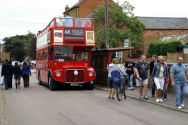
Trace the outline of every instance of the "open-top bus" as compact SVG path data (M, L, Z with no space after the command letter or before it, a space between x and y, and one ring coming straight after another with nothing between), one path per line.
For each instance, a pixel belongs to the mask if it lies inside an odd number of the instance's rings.
M62 85L81 86L88 89L93 89L93 82L95 78L95 70L91 66L91 50L95 45L94 33L93 20L89 18L61 18L55 17L49 24L45 29L37 33L36 52L36 76L40 85L43 83L48 85L51 90L57 89L58 85Z

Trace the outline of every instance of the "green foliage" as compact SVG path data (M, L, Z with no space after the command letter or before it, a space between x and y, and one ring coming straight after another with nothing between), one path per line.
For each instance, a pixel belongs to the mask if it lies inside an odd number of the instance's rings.
M133 46L135 51L135 52L140 50L142 45L143 35L143 30L145 29L145 25L141 22L133 15L133 11L134 7L130 5L126 0L121 6L115 3L108 8L109 22L109 37L110 47L118 47L123 44L124 39L130 39L131 43L131 46ZM105 48L106 44L105 30L104 25L105 27L105 7L102 6L97 9L98 10L93 11L93 15L92 16L94 20L94 24L96 31L97 29L96 36L96 40L101 46L99 47L104 48Z
M122 31L122 32L120 31L116 28L112 28L114 27L110 28L109 29L109 33L110 47L119 47L122 42L122 40L127 39L128 39L128 32ZM97 40L100 44L100 48L104 48L106 47L106 43L104 42L106 42L105 35L105 29L104 27L100 29L96 34L96 42Z
M10 53L11 58L14 60L23 61L24 57L24 56L28 54L29 46L30 46L29 41L33 38L34 38L35 35L31 33L30 33L26 35L18 35L10 37L7 37L3 39L5 41L4 46L5 53L6 52Z
M172 53L175 52L180 51L182 47L182 45L181 41L176 40L172 40L170 41L154 41L150 43L148 51L149 51L149 56L156 55L161 55L166 56L168 52Z

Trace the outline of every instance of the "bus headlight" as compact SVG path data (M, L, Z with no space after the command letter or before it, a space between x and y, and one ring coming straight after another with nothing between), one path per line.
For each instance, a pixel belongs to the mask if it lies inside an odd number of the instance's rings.
M89 76L92 77L93 76L93 72L89 72Z
M56 72L56 76L59 77L61 76L61 72Z

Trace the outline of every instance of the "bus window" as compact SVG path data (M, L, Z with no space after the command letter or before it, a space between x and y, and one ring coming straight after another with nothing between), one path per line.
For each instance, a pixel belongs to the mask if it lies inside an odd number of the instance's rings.
M56 61L63 61L61 62L68 61L72 61L72 47L57 46L55 48L55 57Z
M48 55L47 52L43 52L44 58L44 60L47 60L48 59Z
M73 60L76 61L88 61L89 57L89 53L88 52L78 51L74 51L73 56Z
M43 60L43 54L41 53L39 53L39 60Z
M82 19L79 18L75 19L76 28L77 27L91 27L91 19Z
M72 27L73 25L73 19L70 17L67 17L63 18L56 18L56 26L63 26Z

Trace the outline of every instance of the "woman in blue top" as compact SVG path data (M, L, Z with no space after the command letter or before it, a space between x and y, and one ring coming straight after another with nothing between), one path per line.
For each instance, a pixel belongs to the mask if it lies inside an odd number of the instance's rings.
M24 84L25 89L27 87L29 87L29 75L31 75L31 71L30 68L26 62L24 62L23 65L22 69L22 73Z

